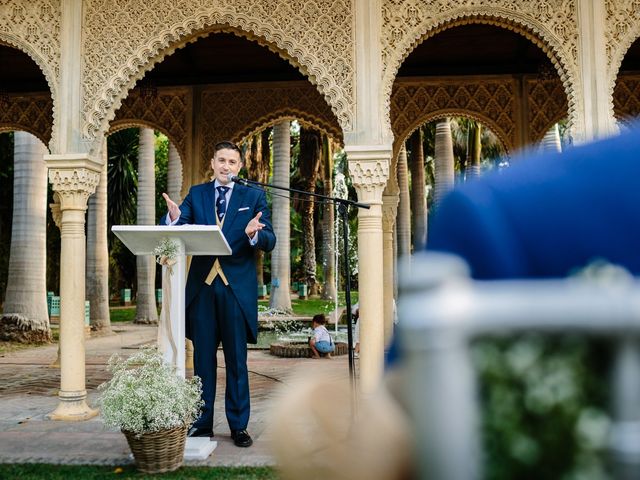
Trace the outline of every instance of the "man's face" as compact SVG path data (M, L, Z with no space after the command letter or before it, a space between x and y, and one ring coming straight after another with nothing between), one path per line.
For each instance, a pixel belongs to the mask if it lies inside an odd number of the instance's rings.
M231 149L221 149L216 152L213 159L211 160L211 164L214 174L215 179L222 185L229 183L228 174L235 176L237 176L242 166L242 164L239 152Z

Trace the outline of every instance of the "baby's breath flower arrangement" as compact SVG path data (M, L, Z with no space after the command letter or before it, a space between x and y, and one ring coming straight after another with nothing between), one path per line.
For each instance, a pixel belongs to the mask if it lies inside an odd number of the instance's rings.
M164 265L172 265L175 263L178 252L178 243L174 240L166 237L161 239L161 240L155 248L153 252L156 257L157 263Z
M113 374L112 379L100 385L99 389L102 393L100 398L101 412L105 425L140 435L190 425L198 418L203 403L201 399L201 381L199 377L184 379L176 375L175 368L164 363L161 353L152 347L146 347L126 360L115 354L110 358L108 369Z

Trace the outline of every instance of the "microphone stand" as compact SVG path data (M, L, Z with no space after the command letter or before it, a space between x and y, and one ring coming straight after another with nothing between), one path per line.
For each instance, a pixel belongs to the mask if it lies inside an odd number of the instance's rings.
M366 209L371 207L367 204L359 203L351 200L328 196L311 192L254 181L233 176L229 176L229 180L248 186L257 186L276 189L329 201L336 205L343 225L342 231L345 259L344 263L345 285L345 297L347 320L348 350L348 354L349 374L352 385L355 386L354 354L353 349L353 333L351 303L351 293L349 251L348 226L348 210L349 206ZM339 318L335 320L338 322Z

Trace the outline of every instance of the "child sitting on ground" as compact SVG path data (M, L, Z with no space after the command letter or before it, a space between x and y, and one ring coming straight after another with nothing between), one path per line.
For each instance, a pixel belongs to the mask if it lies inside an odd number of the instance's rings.
M312 358L320 358L321 354L327 358L331 358L331 354L335 349L334 343L326 327L325 328L326 320L324 314L316 314L312 320L313 335L309 339L309 345L312 351Z

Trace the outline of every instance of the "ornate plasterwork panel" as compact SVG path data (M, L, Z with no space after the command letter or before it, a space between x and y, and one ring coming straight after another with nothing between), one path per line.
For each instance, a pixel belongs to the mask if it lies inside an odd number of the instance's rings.
M391 99L391 119L394 138L394 151L398 152L398 147L421 124L440 118L450 116L464 116L473 118L487 125L498 137L509 152L517 144L516 135L516 80L511 77L481 80L477 79L446 79L405 81L399 80L395 83Z
M53 118L53 103L50 95L39 95L17 96L11 95L8 104L3 104L0 108L0 132L7 131L22 130L33 134L47 146L51 138Z
M551 127L553 125L563 118L567 117L568 111L567 98L562 85L558 78L554 79L545 80L533 78L526 79L528 114L528 138L531 143L536 143L540 141Z
M60 54L61 4L60 0L33 0L28 2L21 0L0 0L0 43L14 47L28 55L38 66L42 70L50 89L53 100L49 106L51 112L57 99L57 88L60 64ZM52 127L49 125L46 144L50 140ZM38 128L26 130L37 135Z
M181 158L187 158L187 130L191 123L191 91L187 88L166 90L160 89L155 96L147 96L141 95L139 90L135 89L128 95L116 113L115 119L111 123L111 131L133 126L145 125L165 133L178 150Z
M619 76L617 80L613 96L614 112L617 119L624 122L640 116L640 74L635 75L627 75Z
M208 168L209 160L213 154L213 146L219 141L229 139L238 143L249 135L269 125L286 118L297 119L323 131L337 140L341 140L342 133L336 118L324 99L312 85L307 82L283 82L277 85L262 84L258 85L225 85L208 87L201 93L201 113L197 121L197 125L201 133L200 156L199 163L202 174Z
M105 130L120 102L136 82L157 63L177 49L215 30L232 31L264 45L285 58L302 71L324 96L344 130L351 129L354 98L354 41L352 0L217 0L85 0L83 86L82 108L84 117L83 135L96 142L100 132Z
M616 83L616 78L625 55L632 44L640 35L640 0L605 0L605 40L608 69L608 76L611 94L613 94Z
M448 28L469 23L487 23L512 30L528 38L545 51L556 68L568 97L571 115L575 116L581 101L577 67L578 49L578 34L576 0L485 0L481 2L474 0L434 0L427 2L420 0L382 0L383 30L382 34L383 50L383 72L382 101L389 109L393 82L402 63L415 47L424 40Z

